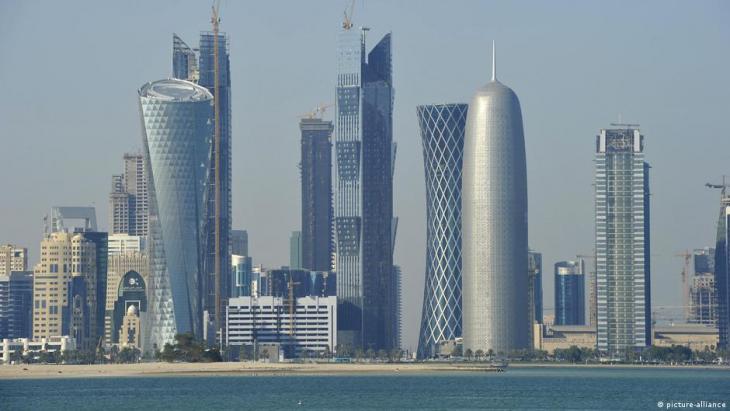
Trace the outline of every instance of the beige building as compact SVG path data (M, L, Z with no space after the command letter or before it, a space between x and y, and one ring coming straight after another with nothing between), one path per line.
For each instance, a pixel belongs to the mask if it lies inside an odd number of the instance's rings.
M132 271L139 273L147 284L148 283L149 273L149 258L145 254L138 251L126 252L124 254L110 255L108 260L107 283L107 287L105 307L105 343L108 347L113 344L115 340L113 330L119 326L113 324L114 320L114 316L115 304L118 300L122 291L122 282L125 275Z
M551 353L556 349L566 349L572 346L594 349L596 348L596 328L589 326L581 326L569 325L561 326L553 325L549 326L536 324L533 341L533 347L537 350L543 350Z
M64 232L46 234L41 244L40 262L35 266L33 288L34 303L33 310L33 337L35 341L50 337L78 333L85 341L76 341L82 345L87 344L95 339L96 298L96 249L94 243L85 239L82 234L72 234ZM74 301L69 301L69 292L72 281L84 285L87 292L72 297ZM63 324L64 309L70 313L69 324Z
M13 271L27 271L27 248L23 248L8 244L0 246L0 276L8 276Z
M707 347L713 349L718 346L719 338L718 328L701 324L676 324L671 326L656 326L653 333L654 337L653 341L653 345L660 347L669 347L673 345L677 345L686 346L693 350L703 350Z
M137 308L135 305L130 305L122 321L122 325L119 331L120 335L119 343L121 347L130 347L141 348L141 322Z

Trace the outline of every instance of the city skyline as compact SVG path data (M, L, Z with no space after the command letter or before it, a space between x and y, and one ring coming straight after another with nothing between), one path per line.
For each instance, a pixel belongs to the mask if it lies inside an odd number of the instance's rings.
M650 35L638 36L638 45L627 44L628 34L615 33L619 41L603 37L596 48L602 56L614 53L628 56L618 65L605 59L606 75L610 68L621 70L616 77L624 80L618 82L609 76L605 85L590 85L589 93L608 95L609 104L592 99L587 110L568 100L580 93L572 89L573 85L557 90L568 93L563 108L546 108L548 92L556 88L536 85L537 76L519 67L531 58L541 62L540 81L545 76L564 86L566 76L576 76L585 82L589 75L579 73L585 66L572 66L559 58L567 58L572 49L596 57L581 40L548 42L554 56L525 47L525 38L518 36L511 43L504 40L511 30L503 28L476 30L477 26L468 26L467 32L477 38L473 42L482 53L466 64L475 68L448 91L437 86L426 92L414 92L414 87L424 88L432 80L461 74L454 67L421 76L419 81L410 80L414 64L422 64L421 60L409 61L415 54L406 54L406 46L414 34L423 34L418 27L400 28L391 17L381 17L386 5L369 3L355 15L356 23L378 28L375 37L392 29L397 40L395 86L400 92L396 101L396 128L393 139L400 144L398 170L394 191L396 215L400 215L400 240L396 245L396 261L403 266L405 290L414 289L406 298L406 347L415 348L413 337L418 331L423 273L424 231L423 182L418 136L413 111L415 105L443 101L465 101L488 73L488 41L495 36L501 45L503 72L524 103L530 197L530 245L544 253L546 267L563 255L590 254L592 230L584 228L592 222L591 149L596 129L607 125L621 111L627 120L639 122L652 139L647 143L654 168L652 177L653 203L653 231L657 232L654 244L653 278L668 283L665 289L654 290L654 298L661 305L672 305L673 295L679 296L681 261L672 256L677 250L714 245L717 193L703 188L703 182L718 180L727 169L720 160L728 143L720 138L719 120L724 109L719 95L711 94L716 90L727 90L727 80L718 75L728 67L727 57L710 55L711 43L703 51L689 50L681 45L701 43L697 39L716 34L714 40L728 39L728 31L717 23L709 11L704 10L703 18L710 23L698 33L681 41L682 27L652 51L642 46L642 41L660 41ZM286 202L285 209L275 203L284 198L261 186L268 185L284 192L296 192L298 177L293 166L279 173L271 171L263 183L251 183L262 169L257 156L266 162L277 160L267 144L286 145L285 163L298 154L296 114L322 100L332 98L334 39L344 6L322 4L324 28L312 30L314 37L322 39L322 61L313 63L311 67L324 70L322 74L306 70L317 85L291 103L284 104L281 111L269 109L278 123L292 117L285 128L276 127L264 134L257 132L269 126L255 118L259 109L254 106L258 89L249 81L235 87L233 94L243 108L233 114L235 145L241 146L240 152L234 147L234 164L234 227L247 228L251 234L252 254L256 262L275 267L286 262L287 249L283 246L290 230L297 228L297 208ZM117 125L100 139L109 156L99 150L100 160L88 159L98 172L99 177L77 177L77 170L69 169L34 184L49 189L47 195L11 198L0 210L6 215L21 216L0 219L1 241L29 248L30 264L37 262L40 219L45 209L54 204L96 204L101 217L107 194L109 176L118 172L120 153L141 148L139 121L126 115L137 110L132 99L121 99L108 105L108 113L102 112L100 118ZM138 68L129 57L133 52L132 47L117 64L126 68L118 73L127 95L142 83L169 73L169 36L175 30L164 25L143 31L150 43L149 50L158 49L149 69L139 69L140 73L124 73ZM96 154L98 130L87 130L72 121L57 127L63 138L81 129L80 137L71 137L60 146L50 140L59 134L56 129L46 131L43 125L31 125L29 130L49 148L71 153L86 149ZM257 52L240 52L251 47L249 37L237 30L238 22L247 15L232 4L224 4L222 25L231 37L233 44L246 48L234 50L231 55L234 74L237 79L245 77L236 73L252 69L244 58ZM671 99L664 101L661 88L675 96L678 87L686 98L694 98L696 83L691 89L679 82L682 76L700 75L700 95L715 103L715 107L702 106L685 115L685 105L675 105ZM171 25L187 28L185 38L194 38L195 30L205 27L207 21L206 6L189 6L188 22L169 21ZM19 131L19 121L25 118L25 112L14 109L3 113L0 130L3 140ZM677 171L672 162L694 158L701 153L704 162L692 165L692 177L677 190ZM571 161L569 173L546 160L557 155L564 155L569 149ZM10 37L0 41L3 48L9 47L17 26L0 16L1 27L9 28ZM565 207L566 203L549 198L548 193L567 194L580 205ZM0 79L16 78L17 74L12 62L0 70ZM19 142L15 148L21 158L38 143ZM554 227L562 227L573 218L583 223L576 228L567 227L564 233L556 234ZM20 170L21 163L11 157L3 171ZM647 15L649 6L636 6L634 19ZM28 112L47 113L45 102L32 103L36 109ZM90 188L66 187L62 181L75 180ZM672 61L677 67L665 67L657 72L650 67ZM53 166L55 160L40 152L40 161ZM563 176L560 184L552 183L543 175ZM692 135L697 144L684 144L685 135ZM658 209L657 205L671 204L672 213ZM684 158L671 153L680 147L686 152ZM155 4L152 11L163 15L164 7ZM276 133L281 133L271 144L262 142ZM7 6L29 12L34 6ZM396 5L394 15L403 14L405 6ZM497 7L497 13L510 14L509 7ZM11 48L8 61L23 60L11 58L20 51ZM73 65L81 74L91 75L90 70ZM676 226L677 213L688 221ZM453 55L461 60L466 58L462 49ZM550 284L547 279L542 286L546 293L550 293ZM634 102L622 101L627 94L636 98ZM254 125L237 130L253 118ZM579 7L580 11L590 15L591 8ZM649 33L658 24L649 20ZM429 51L417 42L416 51ZM102 218L101 228L108 229L110 225ZM677 116L688 119L678 126ZM267 17L270 12L252 7ZM628 57L638 58L639 63L630 63ZM12 92L16 86L3 80ZM656 107L645 106L647 101L654 101ZM568 124L580 116L585 117L574 124ZM538 139L552 140L542 146ZM91 91L81 90L79 99ZM107 13L91 7L92 13ZM64 187L63 191L53 188L54 184ZM649 62L651 56L659 57L656 62ZM650 55L636 55L637 49ZM692 63L693 56L703 64ZM713 114L717 125L713 125L710 120ZM236 60L244 63L236 69ZM267 210L266 218L262 218L262 210ZM432 5L431 9L437 10L442 6ZM643 70L658 78L653 80ZM610 91L609 86L617 87L617 91ZM462 39L464 33L453 33ZM73 56L75 50L64 50ZM11 108L3 99L3 107ZM14 112L19 120L11 119ZM683 191L680 196L672 191ZM546 294L545 301L553 300ZM101 113L92 107L92 113ZM678 15L669 13L676 20ZM708 88L713 82L716 88Z

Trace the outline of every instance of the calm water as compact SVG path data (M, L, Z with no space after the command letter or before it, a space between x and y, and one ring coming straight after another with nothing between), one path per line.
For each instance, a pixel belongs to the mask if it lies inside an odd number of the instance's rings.
M599 369L565 368L542 369L534 368L513 368L505 373L470 373L448 374L343 376L278 376L144 377L32 380L0 380L0 410L25 409L29 410L154 409L337 409L581 409L658 409L658 401L725 401L730 410L730 371L679 369L668 370L646 369Z

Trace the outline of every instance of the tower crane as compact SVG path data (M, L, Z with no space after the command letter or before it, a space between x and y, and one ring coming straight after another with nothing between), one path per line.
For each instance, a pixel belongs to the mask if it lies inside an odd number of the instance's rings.
M349 8L349 14L347 10L347 8L344 12L344 17L343 21L342 26L345 30L348 30L353 27L352 18L354 11L355 0L352 0L351 4Z
M290 272L289 276L289 280L287 284L288 290L288 299L289 307L290 325L289 334L293 339L294 333L294 327L295 305L295 300L296 300L294 292L295 286L300 284L300 282L294 282Z
M325 113L327 109L333 106L330 102L329 104L321 103L312 110L306 113L300 114L299 117L305 119L314 119L318 118L321 119Z

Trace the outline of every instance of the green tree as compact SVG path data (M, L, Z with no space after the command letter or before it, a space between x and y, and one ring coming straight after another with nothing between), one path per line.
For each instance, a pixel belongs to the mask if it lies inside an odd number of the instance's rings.
M386 350L382 349L381 349L377 351L377 358L380 360L387 360L388 358L388 354Z
M471 360L473 356L473 351L470 349L468 349L465 351L465 355L468 360Z
M482 359L483 358L485 353L484 352L482 349L478 349L475 353L475 356L478 361Z
M171 362L175 361L177 357L174 346L169 343L165 343L165 344L162 351L160 355L160 358L162 361Z

